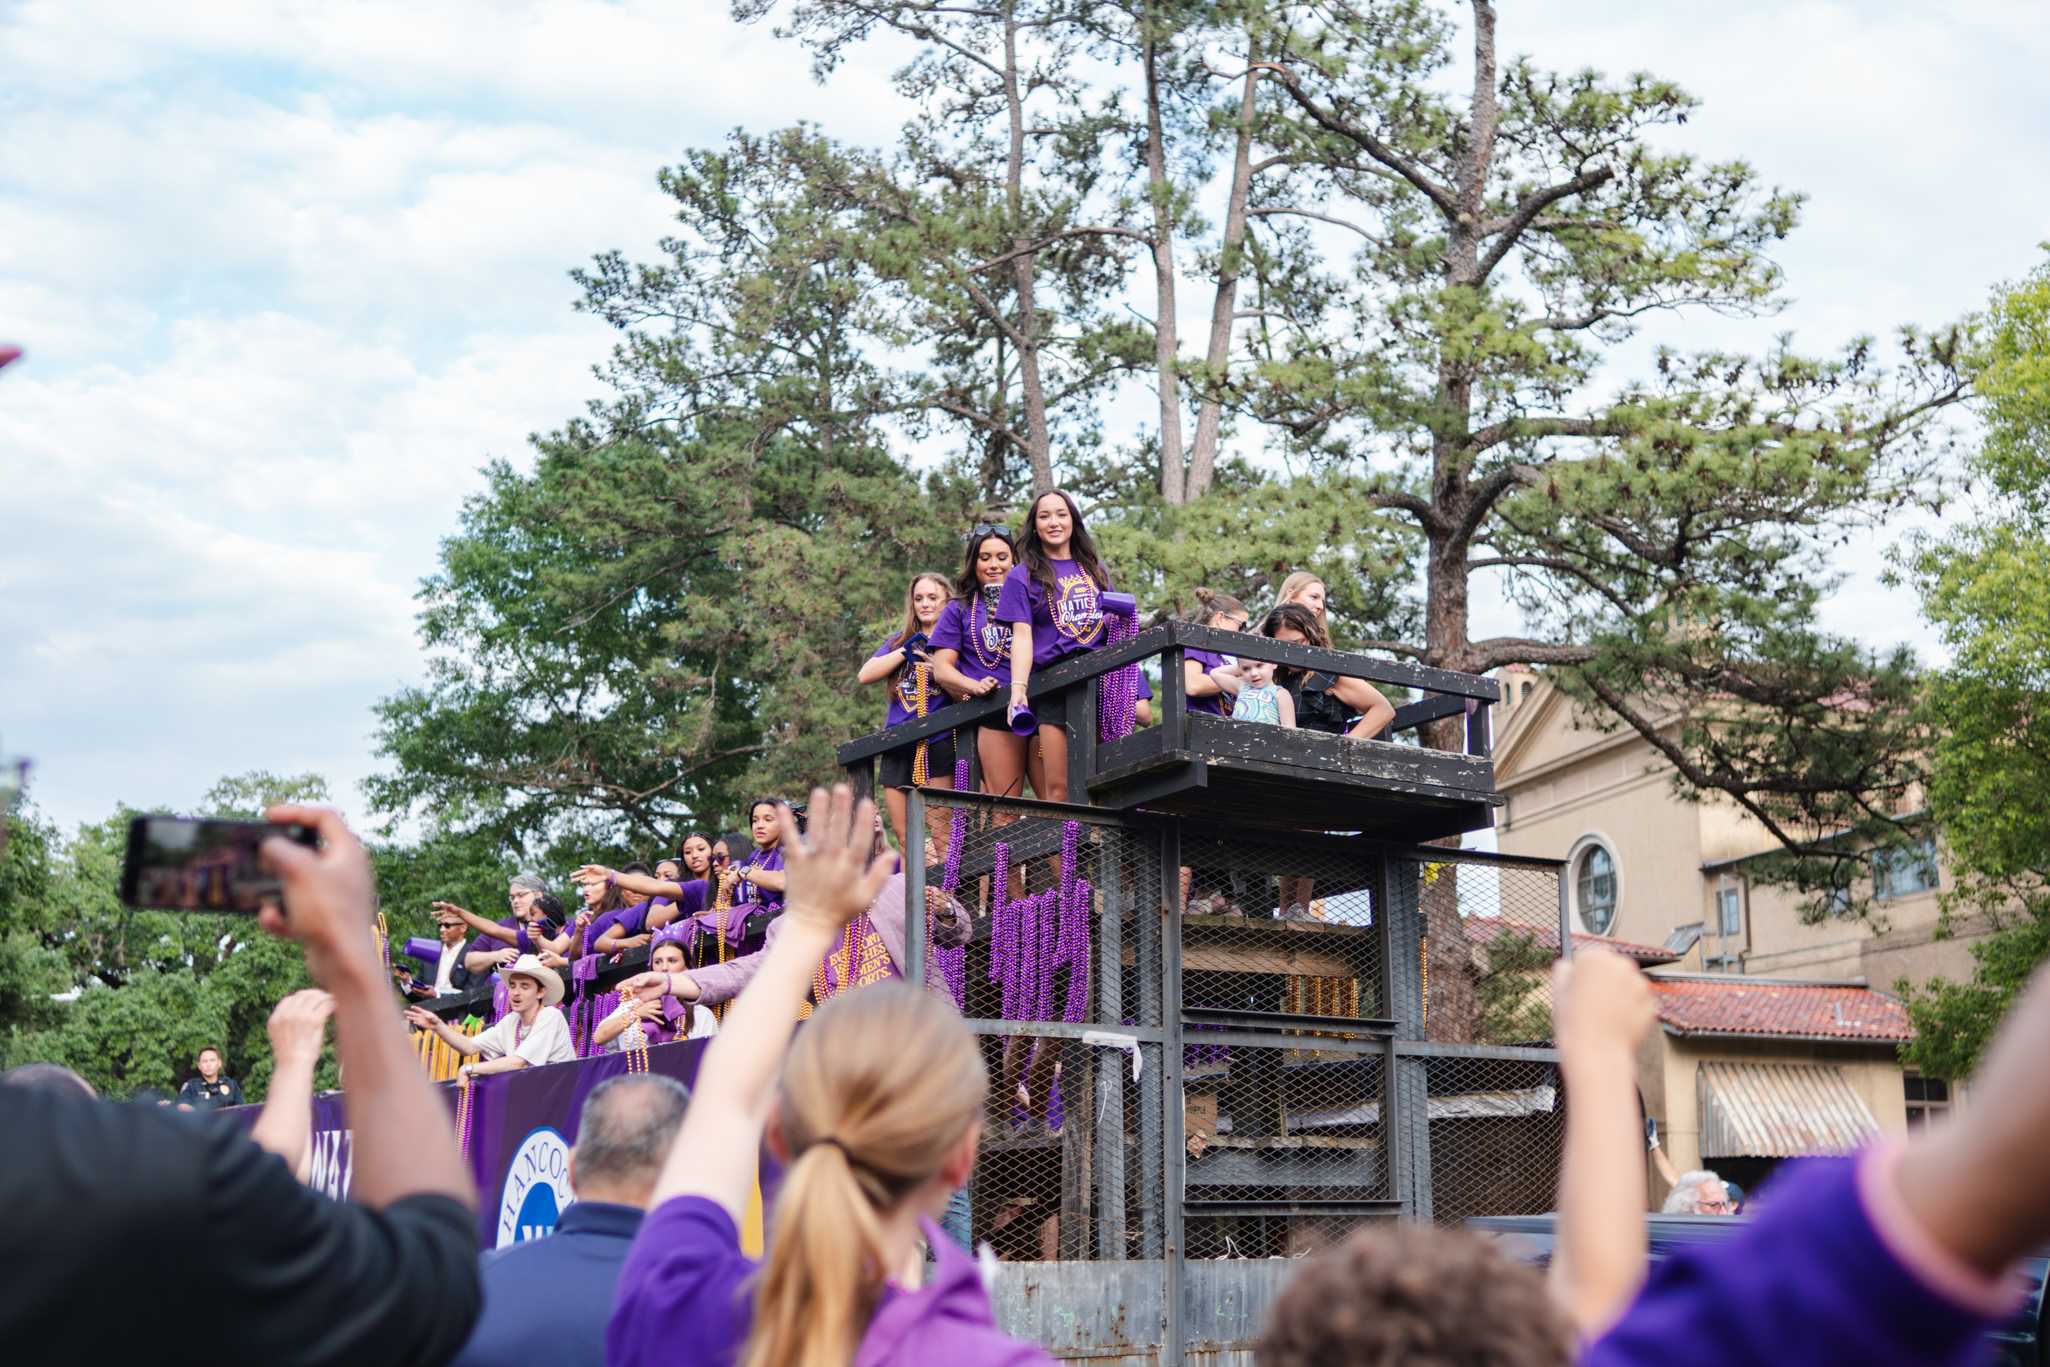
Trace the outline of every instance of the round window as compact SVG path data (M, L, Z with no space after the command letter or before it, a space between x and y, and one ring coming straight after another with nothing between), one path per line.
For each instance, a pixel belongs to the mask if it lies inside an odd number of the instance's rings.
M1617 900L1617 881L1614 859L1606 847L1595 843L1582 852L1575 869L1575 898L1579 918L1587 932L1604 936L1614 922Z

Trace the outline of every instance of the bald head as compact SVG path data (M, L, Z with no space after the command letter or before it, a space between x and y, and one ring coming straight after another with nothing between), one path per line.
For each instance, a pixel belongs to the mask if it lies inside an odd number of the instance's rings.
M44 1062L23 1064L0 1074L0 1084L22 1087L52 1093L97 1099L98 1092L85 1078L66 1066Z
M689 1098L688 1090L672 1079L651 1073L612 1078L593 1089L583 1107L571 1160L571 1181L578 1199L646 1207L682 1121Z

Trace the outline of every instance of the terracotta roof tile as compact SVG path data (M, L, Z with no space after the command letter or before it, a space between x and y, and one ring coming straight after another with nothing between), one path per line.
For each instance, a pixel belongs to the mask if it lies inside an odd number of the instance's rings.
M1652 976L1661 1024L1676 1035L1767 1035L1897 1042L1916 1037L1905 1008L1898 1000L1864 987L1760 981L1735 976L1710 978Z
M1557 926L1535 926L1504 917L1469 917L1463 921L1468 938L1477 944L1486 944L1500 935L1512 932L1531 936L1538 946L1556 952L1558 945ZM1676 962L1681 956L1664 947L1617 940L1576 931L1572 937L1575 950L1591 947L1604 948L1634 960L1644 967Z

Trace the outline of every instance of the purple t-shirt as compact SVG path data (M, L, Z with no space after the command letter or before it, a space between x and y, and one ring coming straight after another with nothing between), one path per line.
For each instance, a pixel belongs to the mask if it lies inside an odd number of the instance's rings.
M1890 1144L1850 1159L1805 1161L1773 1177L1762 1214L1734 1237L1688 1248L1658 1263L1618 1322L1582 1351L1581 1367L1718 1367L1732 1363L1857 1362L1879 1364L1959 1364L1983 1360L1983 1328L2015 1309L2014 1297L1953 1261L1913 1226L1897 1195L1887 1195L1900 1148Z
M956 668L971 680L994 679L1000 691L1008 687L1011 678L1010 659L1012 628L1000 619L985 598L980 596L971 602L952 599L944 609L932 633L932 648L956 651Z
M1221 692L1217 694L1201 697L1187 697L1187 711L1225 717L1230 715L1231 697ZM1205 673L1224 664L1226 658L1220 653L1198 648L1190 648L1185 651L1186 661L1198 664Z
M702 1196L683 1196L663 1203L646 1217L621 1269L607 1332L605 1358L610 1367L655 1367L688 1358L709 1367L731 1367L744 1346L754 1311L751 1282L758 1264L740 1251L738 1228L724 1208ZM913 1364L943 1363L950 1367L1051 1367L1052 1359L1041 1349L1001 1335L973 1260L929 1223L925 1231L938 1260L926 1285L913 1292L886 1285L852 1367L909 1367Z
M885 727L893 727L917 717L917 687L915 663L908 658L891 679ZM929 676L926 695L928 717L952 701L937 682ZM871 658L879 658L901 648L899 643L886 640L873 654ZM941 622L936 622L930 637L932 650L939 648L939 633Z
M1108 585L1099 585L1071 559L1052 560L1056 592L1050 597L1024 564L1013 566L1005 579L996 616L1006 623L1031 622L1033 638L1033 666L1037 670L1071 654L1093 649L1103 643L1106 628L1099 595Z
M758 848L749 854L738 866L740 877L734 888L733 906L746 906L757 911L771 911L780 909L783 904L783 892L765 889L755 885L748 876L752 870L782 871L784 867L783 855L780 847L764 852Z

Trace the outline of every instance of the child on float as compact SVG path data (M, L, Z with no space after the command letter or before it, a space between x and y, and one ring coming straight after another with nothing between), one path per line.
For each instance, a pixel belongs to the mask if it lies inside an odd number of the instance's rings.
M1016 561L1016 548L1009 528L1000 524L977 523L966 538L966 563L954 586L956 595L944 608L930 636L935 673L942 687L956 698L973 701L1008 689L1011 677L1011 628L998 617L998 606L1004 584ZM1027 765L1026 742L1012 733L1002 714L977 723L975 738L984 791L1014 796L1022 794Z
M932 657L937 628L952 599L952 588L943 576L935 573L916 574L907 587L903 619L897 631L884 641L858 671L857 682L864 686L889 681L890 691L884 727L888 728L941 711L951 699L936 674ZM919 745L913 743L880 756L879 779L887 812L901 849L911 850L906 831L908 804L906 789L914 783ZM954 735L948 731L925 741L924 785L951 789L955 765ZM934 812L929 819L934 840L943 837L944 813ZM920 667L924 666L924 687L919 683Z
M1032 673L1070 656L1100 647L1108 636L1101 595L1114 587L1078 508L1069 495L1056 489L1036 498L1018 546L1020 560L1006 576L995 616L1012 630L1008 715L1014 717L1029 708L1028 691ZM1034 792L1046 801L1068 800L1068 738L1062 725L1048 723L1038 726L1038 760L1032 772ZM992 782L984 783L988 791L1003 791ZM992 777L985 759L985 779Z
M687 1004L670 995L635 998L622 995L620 1008L594 1027L591 1045L609 1052L624 1048L635 1029L648 1047L680 1040L708 1037L717 1032L718 1022L709 1009L701 1005ZM649 963L652 970L660 972L680 972L685 966L685 934L676 928L665 928L654 934Z
M1276 683L1276 667L1272 662L1248 658L1240 660L1232 672L1239 682L1230 715L1233 720L1278 726L1293 729L1296 725L1293 697Z
M796 1020L819 963L881 894L893 860L871 857L872 805L841 789L813 794L810 829L801 839L785 817L788 908L759 973L706 1053L686 1115L618 1284L605 1352L612 1367L637 1367L686 1359L764 1367L899 1367L933 1362L958 1367L1051 1367L1045 1352L1001 1335L976 1267L932 1222L973 1169L989 1090L980 1050L946 997L897 982L834 997L791 1042ZM757 1150L764 1141L786 1164L761 1264L739 1251L739 1223L755 1186Z

